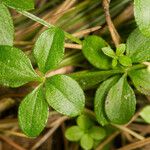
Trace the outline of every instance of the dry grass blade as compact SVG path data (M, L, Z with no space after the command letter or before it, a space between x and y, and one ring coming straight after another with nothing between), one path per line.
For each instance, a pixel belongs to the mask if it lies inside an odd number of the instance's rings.
M118 149L119 150L131 150L139 148L144 146L150 144L150 138L145 138L147 139L144 139L140 141L133 143L130 144Z
M124 126L116 125L112 125L115 127L121 130L131 134L133 136L140 140L143 140L144 138L144 137L137 133Z
M0 139L5 142L7 143L17 150L26 150L26 149L17 144L13 141L10 139L12 138L6 137L3 135L4 136L0 135Z
M31 150L35 150L39 147L52 135L63 122L69 119L69 118L65 116L63 117L62 117L57 120L50 125L53 126L39 141L34 145L33 146L31 149Z
M119 46L119 44L121 40L121 39L112 21L110 15L109 9L109 5L110 1L108 0L103 0L102 4L103 3L104 12L105 10L106 21L110 32L114 43L116 46L116 48L118 44Z
M97 150L102 150L104 147L106 145L113 140L116 136L120 134L120 132L118 131L114 133L101 143L96 149Z

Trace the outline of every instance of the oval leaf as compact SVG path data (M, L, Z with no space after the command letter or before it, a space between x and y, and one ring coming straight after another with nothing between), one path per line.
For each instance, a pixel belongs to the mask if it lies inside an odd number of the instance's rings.
M82 51L84 55L91 64L96 67L100 69L107 69L111 68L111 59L104 54L102 50L102 48L107 46L107 43L101 38L97 36L90 36L86 38L85 39L83 42L83 49Z
M84 134L85 133L81 130L83 129L81 129L77 126L73 126L69 128L68 128L65 133L65 136L68 140L73 141L79 141Z
M124 66L126 67L131 66L132 66L132 62L130 57L126 56L120 56L119 59L119 63Z
M109 120L107 118L104 107L105 105L105 100L108 93L108 92L113 85L118 81L120 76L115 76L113 77L112 77L103 82L97 90L96 93L94 103L94 110L97 120L101 125L105 125L108 124Z
M3 3L7 5L16 9L25 10L29 10L34 9L34 1L32 0L2 0Z
M146 105L148 106L144 107L140 113L140 115L146 122L150 124L150 105Z
M0 39L0 45L7 45L12 46L13 44L14 35L14 31L13 22L9 12L7 8L2 4L0 4L0 36L1 34Z
M50 28L42 33L38 39L35 45L34 50L34 55L38 64L40 70L44 73L45 73L50 70L55 69L63 58L64 54L64 33L61 29L57 28Z
M48 105L45 100L42 87L40 86L37 88L28 95L25 98L21 103L19 107L19 123L22 130L27 136L31 137L35 137L39 135L45 126L48 118L48 113L49 113L48 109Z
M83 71L74 73L70 75L70 76L78 82L82 88L83 89L85 90L90 89L94 87L100 83L101 82L105 80L109 77L115 74L121 73L116 70L112 70L110 71Z
M143 35L142 34L139 30L140 29L135 29L131 34L128 39L127 42L127 55L131 58L133 63L148 61L150 61L150 38L148 38Z
M125 53L126 49L126 44L125 44L121 43L123 44L119 44L116 49L116 55L119 56L123 55Z
M81 147L85 150L89 150L92 149L92 148L94 144L94 140L89 136L91 135L85 134L84 134L81 139L80 143Z
M105 103L105 111L108 118L112 123L120 124L124 124L128 122L132 117L133 116L135 111L136 101L134 92L127 82L126 76L124 75L110 90L108 93Z
M137 24L139 27L142 33L146 36L150 36L150 15L149 17L150 11L149 7L150 5L150 1L148 0L134 0L134 11L135 19L137 23Z
M146 95L150 95L150 70L148 69L139 69L141 70L136 70L129 72L129 75L134 85L137 89L138 91Z
M41 78L37 75L32 67L31 63L28 57L20 50L14 47L8 46L0 46L0 84L5 86L14 87L18 87L22 85L31 81L41 81Z
M95 140L102 140L104 137L105 139L106 133L105 129L97 126L93 126L93 127L89 129L88 134Z
M115 52L110 48L112 47L106 47L102 48L103 53L109 57L113 58L117 57L116 56Z
M78 117L77 120L77 124L81 129L86 130L93 126L94 124L94 123L91 119L91 118L86 115L82 115Z
M45 87L46 89L46 97L47 101L51 107L52 107L59 112L65 115L73 117L74 116L80 115L84 108L85 103L85 99L84 94L82 90L76 81L69 77L64 75L55 75L48 79L47 79Z

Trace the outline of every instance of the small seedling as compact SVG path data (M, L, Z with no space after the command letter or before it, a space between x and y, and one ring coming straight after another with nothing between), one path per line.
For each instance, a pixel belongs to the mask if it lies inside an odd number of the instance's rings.
M77 125L75 126L70 127L66 130L65 135L68 140L76 142L79 142L81 147L86 150L89 150L93 148L94 147L94 143L98 143L96 142L99 141L103 140L106 136L106 134L105 129L96 125L94 124L96 124L91 118L86 115L82 115L78 117L76 123L77 121Z

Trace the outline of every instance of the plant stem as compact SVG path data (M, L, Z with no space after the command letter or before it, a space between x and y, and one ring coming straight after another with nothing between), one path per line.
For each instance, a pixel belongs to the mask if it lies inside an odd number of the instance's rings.
M112 37L113 41L114 42L116 47L120 44L121 38L118 33L112 21L110 16L109 7L110 1L106 0L103 0L102 2L105 13L106 19L107 24Z
M26 11L23 11L17 10L19 13L37 22L45 26L46 27L50 28L55 27L54 25L50 24L44 20ZM81 45L82 43L82 41L78 38L73 36L67 32L64 31L66 38L70 39L72 41L77 43Z
M146 67L146 65L142 64L138 64L136 65L135 65L130 68L128 68L127 72L129 72L133 70L141 69Z
M140 140L143 140L144 138L144 137L137 133L124 126L113 124L112 123L113 126L119 129L128 133L129 133L135 137Z

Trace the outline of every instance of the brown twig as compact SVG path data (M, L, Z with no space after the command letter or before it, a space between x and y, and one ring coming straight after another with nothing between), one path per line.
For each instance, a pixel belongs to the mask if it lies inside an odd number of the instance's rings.
M102 26L97 26L95 27L90 28L83 30L82 30L73 34L73 36L78 37L83 37L83 36L95 31L99 30L101 27Z
M7 110L15 105L15 100L10 98L5 98L1 100L0 101L0 115L3 111Z
M137 133L124 126L116 125L112 125L115 127L121 130L129 133L133 136L140 140L143 140L144 138L144 137Z
M65 129L66 131L65 123L62 123L61 128L62 133L63 135L64 149L64 150L68 150L69 149L68 146L68 141L65 137Z
M117 27L122 24L128 21L134 17L133 8L133 4L132 4L128 6L123 10L124 11L120 13L113 21L114 26ZM107 32L108 30L108 26L106 25L100 30L100 34L103 34Z
M79 49L80 51L82 48L82 46L78 44L65 43L65 48L75 49Z
M118 135L119 135L119 133L121 132L117 131L114 133L105 140L103 140L105 141L101 143L96 149L97 150L102 150L104 146L110 142Z
M0 130L2 132L5 134L10 135L21 137L26 138L28 138L25 134L13 131L7 130Z
M62 4L56 11L54 15L54 17L52 17L51 22L53 24L55 24L60 17L64 15L64 13L66 13L76 2L76 0L65 0L63 4L62 2Z
M130 150L139 148L144 146L148 144L150 144L150 138L146 138L148 139L144 139L140 141L130 144L127 145L123 147L118 149L119 150Z
M71 66L67 66L56 70L51 71L47 73L46 73L45 77L49 78L49 77L59 74L65 74L69 73L73 71L73 67Z
M110 15L109 8L110 0L104 0L102 1L103 7L105 12L106 20L109 30L111 34L111 36L116 47L118 46L121 40L121 39L112 21Z
M26 150L26 149L17 144L8 137L6 137L3 135L4 136L0 135L0 139L7 143L17 150Z
M60 118L52 124L53 127L39 140L36 144L32 146L31 150L35 150L39 147L52 135L63 122L69 119L67 116L64 116Z

